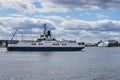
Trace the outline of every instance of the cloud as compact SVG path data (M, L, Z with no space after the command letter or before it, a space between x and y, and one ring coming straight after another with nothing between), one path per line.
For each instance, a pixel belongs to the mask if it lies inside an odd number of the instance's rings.
M17 0L0 0L0 3L1 7L5 8L6 9L13 9L24 12L24 13L29 12L29 13L33 11L34 9L36 12L36 9L34 5L30 3L35 2L32 0L28 0L30 1L24 0L25 1Z
M23 13L34 13L38 12L41 13L56 12L66 12L74 10L92 9L119 9L120 5L120 1L118 0L94 0L90 1L86 0L23 0L25 1L17 0L0 0L0 5L1 9L14 9L22 12ZM39 6L41 7L36 7ZM35 4L36 3L38 4Z
M0 37L3 39L11 39L12 36L16 29L19 29L24 35L25 36L24 39L33 39L30 37L32 34L32 37L36 38L39 33L39 36L41 32L42 33L44 28L43 25L44 24L46 23L47 25L47 30L55 30L56 28L56 27L55 23L49 20L39 19L35 18L31 18L22 16L22 17L18 15L18 17L15 17L17 15L12 15L13 17L0 17ZM19 36L21 41L21 34L19 32L16 34L16 38L14 39L19 39ZM26 36L27 35L29 36Z
M38 28L32 28L32 32L40 32L40 29Z
M37 8L37 12L44 12L42 13L51 12L65 12L69 11L69 9L57 4L52 3L54 2L46 1L41 1L41 4L42 8L38 9Z
M24 15L18 14L10 14L7 16L12 17L26 17Z
M47 1L37 0L23 0L25 1L17 0L0 0L0 5L1 9L14 9L20 11L22 12L20 13L32 13L41 12L39 13L53 12L53 11L56 12L64 12L68 11L67 8L65 8L61 6L48 1L47 3ZM42 7L37 7L37 5L41 6ZM37 4L33 4L36 3L37 2Z
M58 16L50 15L52 16L46 16L42 15L37 17L39 17L39 18L52 20L57 21L62 21L67 20L65 18Z
M97 16L97 18L104 19L108 19L110 17L99 13L95 16Z
M96 42L100 40L107 39L114 39L118 40L119 36L120 26L120 21L110 20L106 20L92 21L78 20L74 19L70 20L63 20L59 26L56 26L54 22L50 20L39 19L35 18L23 17L24 16L20 17L0 17L0 37L5 38L7 34L7 39L11 39L12 36L16 29L20 29L21 31L24 35L24 39L32 39L32 38L36 39L43 31L43 24L47 22L48 30L52 30L52 34L54 38L60 39L64 38L65 39L69 39L81 41L86 42ZM18 40L20 36L21 38L21 35L19 33L16 35L17 37Z
M119 9L120 5L120 1L118 0L94 0L90 1L86 0L44 0L43 3L48 2L52 3L54 5L58 5L58 9L60 5L61 6L66 9L69 10L74 10L89 9Z
M64 29L69 30L91 30L106 31L120 31L120 21L112 20L104 20L94 21L90 21L78 20L74 19L72 20L67 20L62 22L61 25L61 27L62 25Z
M64 27L63 31L64 29L68 35L64 34L69 37L68 39L72 38L71 39L77 38L77 40L88 42L96 42L100 40L110 40L108 39L112 40L116 39L114 40L119 40L120 28L120 21L110 20L106 20L92 21L78 20L75 19L71 20L67 20L62 22L61 25L63 29ZM72 37L68 36L70 35L74 36Z
M99 31L95 31L81 30L59 30L55 31L56 30L52 31L52 33L53 37L54 37L59 40L63 39L74 40L80 41L88 43L90 42L95 43L96 41L96 43L100 40L115 40L113 39L118 40L119 40L119 33L117 32L113 32Z
M19 29L23 31L23 33L32 33L36 32L37 28L41 29L45 29L43 28L43 24L47 23L45 24L48 24L46 25L50 27L46 27L50 30L52 30L56 29L56 25L54 24L55 23L49 20L46 20L34 18L23 17L21 18L17 17L19 18L15 17L17 18L13 17L0 17L0 31L4 32L5 34L7 28L7 34L9 32L13 32L14 30Z

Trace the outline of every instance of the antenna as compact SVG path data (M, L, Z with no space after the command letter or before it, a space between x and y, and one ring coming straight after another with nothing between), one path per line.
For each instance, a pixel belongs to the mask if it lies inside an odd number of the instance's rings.
M46 35L46 23L42 26L44 27L44 31L43 34Z

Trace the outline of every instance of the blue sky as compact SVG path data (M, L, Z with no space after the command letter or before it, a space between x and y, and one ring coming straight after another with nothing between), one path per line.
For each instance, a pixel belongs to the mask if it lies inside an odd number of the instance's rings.
M120 34L120 8L119 10L120 5L120 1L118 0L94 0L90 1L86 0L23 0L25 1L17 0L0 0L0 39L10 39L12 35L16 29L20 29L23 33L24 34L26 39L31 39L26 37L31 35L35 37L36 37L36 33L38 36L40 32L41 34L43 29L42 25L45 23L47 23L48 29L52 30L53 34L53 36L59 39L59 38L76 39L79 41L92 42L96 42L100 40L114 39L119 40ZM19 35L19 33L18 33L16 37L20 36Z

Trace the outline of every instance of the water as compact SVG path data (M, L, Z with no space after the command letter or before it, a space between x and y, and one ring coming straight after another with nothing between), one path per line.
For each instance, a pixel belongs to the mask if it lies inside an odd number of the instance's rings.
M64 52L9 52L4 48L0 48L0 80L120 80L120 49L119 47L109 48L105 48L89 47L91 48L86 48L86 49L82 51Z

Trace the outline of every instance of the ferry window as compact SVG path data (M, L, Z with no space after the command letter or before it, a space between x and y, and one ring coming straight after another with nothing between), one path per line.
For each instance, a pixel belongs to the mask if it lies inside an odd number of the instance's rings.
M60 45L58 44L52 44L55 45Z
M81 43L77 43L80 45L84 45L84 43L82 41Z
M65 45L67 44L63 44L61 45Z
M32 43L32 45L36 45L36 43Z

